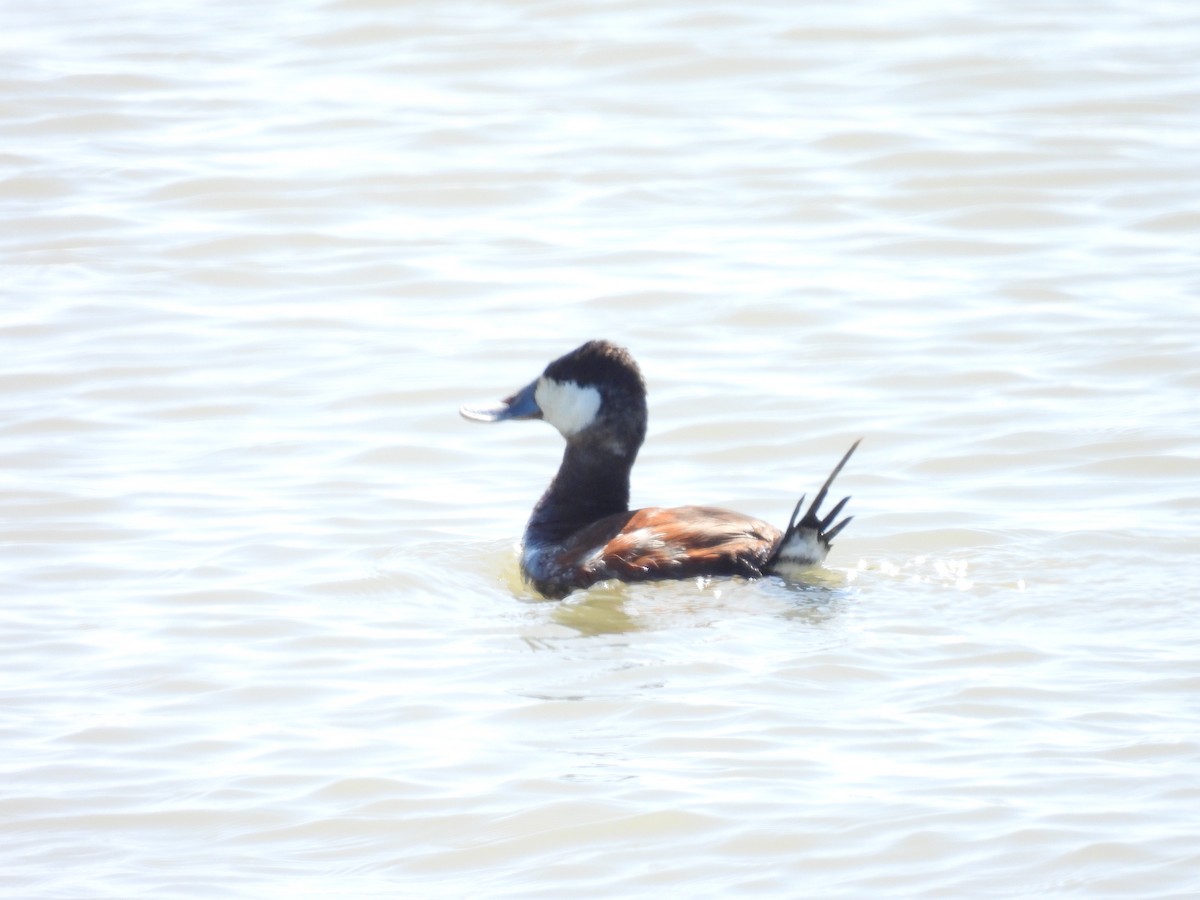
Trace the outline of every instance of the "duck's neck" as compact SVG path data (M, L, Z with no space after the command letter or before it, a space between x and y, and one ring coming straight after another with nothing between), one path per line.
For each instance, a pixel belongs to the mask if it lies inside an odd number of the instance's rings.
M526 530L526 537L544 541L560 541L581 528L606 516L628 510L630 490L630 473L637 453L614 453L608 448L568 444L558 471L546 492L535 506Z

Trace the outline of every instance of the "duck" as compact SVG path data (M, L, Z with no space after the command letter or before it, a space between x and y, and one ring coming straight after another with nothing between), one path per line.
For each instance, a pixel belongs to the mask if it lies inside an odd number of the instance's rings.
M522 536L520 568L523 578L542 596L554 600L604 581L636 582L738 576L753 579L774 575L788 578L825 560L835 539L854 517L839 518L850 498L846 496L824 515L819 511L833 483L862 440L856 439L833 469L806 510L801 496L785 530L745 514L712 506L629 508L631 471L646 436L648 416L647 391L640 369L627 349L607 340L590 340L548 364L540 376L496 405L460 408L460 416L475 423L493 423L512 420L543 420L558 430L566 445L558 471L534 507Z

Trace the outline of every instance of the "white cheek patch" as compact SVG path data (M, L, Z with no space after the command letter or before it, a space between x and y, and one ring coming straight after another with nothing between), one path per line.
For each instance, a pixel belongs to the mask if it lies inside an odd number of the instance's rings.
M559 382L543 376L539 381L535 393L537 405L542 411L544 420L556 427L564 437L570 437L588 427L595 419L601 403L601 396L598 389L590 386L581 386L574 382Z

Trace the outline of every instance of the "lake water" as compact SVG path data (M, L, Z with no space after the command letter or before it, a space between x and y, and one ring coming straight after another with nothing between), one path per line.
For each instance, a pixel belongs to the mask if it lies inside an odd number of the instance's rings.
M471 896L1190 897L1200 894L1200 538L1200 9L1192 0L1082 3L472 2L62 3L0 11L0 735L0 893L15 897ZM456 410L524 386L548 361L593 336L629 345L649 381L652 423L632 484L637 505L718 504L784 524L798 494L814 490L852 439L865 440L838 484L856 518L809 584L723 580L600 587L547 603L520 584L515 542L562 449L544 423L472 426Z

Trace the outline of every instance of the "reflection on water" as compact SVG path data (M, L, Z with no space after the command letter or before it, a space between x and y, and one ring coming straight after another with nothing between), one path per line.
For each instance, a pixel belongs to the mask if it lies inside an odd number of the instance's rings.
M1200 321L1194 296L1200 184L1195 159L1197 10L1191 1L1037 5L539 4L407 4L314 0L256 11L222 4L12 4L5 10L0 197L0 644L0 893L13 896L555 895L980 896L1196 896L1200 890L1194 543L1200 503ZM544 424L483 436L456 415L463 402L500 397L558 355L595 336L630 345L649 381L651 430L632 477L637 505L718 504L779 524L855 437L867 439L841 479L857 516L823 567L804 577L601 586L557 602L540 601L519 579L515 543L562 450Z
M641 630L649 624L627 606L629 590L624 586L619 584L602 584L587 592L576 602L556 603L551 615L552 621L573 630L584 637L605 634L618 634Z
M837 586L842 576L827 570L813 570L813 583L791 582L778 577L759 582L735 578L708 578L638 585L604 582L585 591L577 591L563 602L537 601L550 604L550 617L553 622L584 636L670 629L703 627L730 616L777 616L819 625L836 614L837 607L849 597L848 592Z

